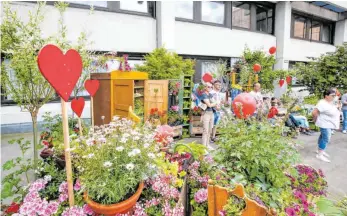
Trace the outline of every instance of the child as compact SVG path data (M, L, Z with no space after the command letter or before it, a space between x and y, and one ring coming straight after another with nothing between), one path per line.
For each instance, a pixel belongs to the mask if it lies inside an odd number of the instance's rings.
M277 119L277 115L279 114L277 102L271 102L271 107L268 113L268 120L269 118L271 123L272 122L276 120Z

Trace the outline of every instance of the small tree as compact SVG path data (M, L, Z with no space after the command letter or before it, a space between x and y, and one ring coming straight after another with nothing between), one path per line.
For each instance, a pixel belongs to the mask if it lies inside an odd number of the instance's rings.
M259 77L259 82L261 83L263 91L269 92L274 90L274 86L273 83L275 80L284 79L288 76L293 76L295 72L286 70L273 70L273 66L276 62L275 56L266 54L266 52L259 50L252 51L246 46L244 50L240 61L236 62L236 67L235 65L236 70L240 73L240 84L244 85L247 84L250 77L254 73L253 68L254 64L261 64L261 71L258 73Z
M60 28L58 34L54 36L46 38L42 38L42 32L40 26L44 18L44 12L45 2L38 2L35 10L29 12L29 21L25 23L19 19L16 11L12 10L8 3L4 3L4 8L3 21L1 25L1 45L2 43L1 52L5 54L5 58L10 59L9 65L2 62L2 68L1 72L2 78L1 82L6 94L12 97L13 101L24 110L30 113L32 119L33 131L34 163L36 167L38 156L38 135L37 120L39 109L46 103L55 97L55 91L40 73L37 64L37 59L38 51L46 44L53 43L60 47L64 52L73 47L80 52L83 62L83 67L88 67L90 64L90 56L86 48L87 44L86 35L83 31L75 48L66 39L66 27L63 20L63 14L68 4L61 1L55 5L61 15L59 20Z
M140 71L148 72L150 80L151 79L157 80L162 79L178 79L185 74L190 75L194 74L194 61L189 59L184 59L176 54L177 53L172 53L168 51L164 48L157 48L151 53L145 56L145 61L144 65L136 65L136 69Z
M307 90L318 97L323 97L323 93L326 88L332 87L336 87L341 90L347 90L347 42L344 45L336 47L336 51L332 53L328 53L323 55L316 59L313 59L313 61L306 64L302 63L298 63L294 66L294 70L297 72L299 81L305 86L305 90Z

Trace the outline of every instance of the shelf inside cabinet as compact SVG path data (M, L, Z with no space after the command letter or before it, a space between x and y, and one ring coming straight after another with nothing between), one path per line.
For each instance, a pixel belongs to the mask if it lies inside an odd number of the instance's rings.
M143 89L145 87L143 86L135 86L134 89Z

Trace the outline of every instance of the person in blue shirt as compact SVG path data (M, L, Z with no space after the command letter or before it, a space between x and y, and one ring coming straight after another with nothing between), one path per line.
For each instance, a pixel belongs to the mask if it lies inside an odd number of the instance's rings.
M202 115L203 129L202 140L202 144L208 147L214 123L214 115L213 108L217 106L217 103L213 101L213 96L209 93L212 91L213 87L211 83L205 83L205 87L204 92L201 97L201 104L200 106L204 111Z

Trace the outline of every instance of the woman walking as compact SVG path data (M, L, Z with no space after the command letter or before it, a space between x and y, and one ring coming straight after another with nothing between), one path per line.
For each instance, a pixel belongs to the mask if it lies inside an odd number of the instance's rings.
M214 115L213 110L212 108L217 106L217 103L213 103L212 101L212 97L214 97L209 93L211 92L213 87L211 83L206 83L205 86L204 92L201 97L201 99L202 105L200 106L204 111L203 116L202 114L203 129L202 140L202 144L208 147L212 130L214 123Z
M333 103L337 93L333 89L329 89L324 92L324 99L320 100L313 111L313 119L315 122L316 126L320 128L321 133L318 140L318 149L316 157L321 160L325 162L331 162L328 158L329 156L325 151L327 145L330 141L331 135L333 129L339 129L340 121L340 113L336 106Z

